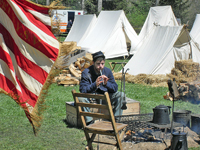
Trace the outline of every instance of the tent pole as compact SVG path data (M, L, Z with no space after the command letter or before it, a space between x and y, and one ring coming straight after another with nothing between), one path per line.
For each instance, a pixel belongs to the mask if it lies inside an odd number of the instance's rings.
M192 59L192 52L191 41L190 43L191 40L188 35L187 33L187 35L190 48L189 60L190 59ZM186 25L185 29L188 34L188 32L187 27Z

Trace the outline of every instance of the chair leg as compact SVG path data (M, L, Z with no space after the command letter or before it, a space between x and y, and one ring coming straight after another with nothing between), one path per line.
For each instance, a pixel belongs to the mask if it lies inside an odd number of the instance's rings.
M87 142L87 147L84 149L89 150L93 150L93 148L92 143L95 138L96 134L93 133L91 137L91 139L89 133L85 131L84 130Z
M126 130L126 126L125 128L121 130L121 134L119 134L119 131L117 135L116 133L116 137L115 135L117 143L115 144L117 144L117 148L119 148L119 150L123 150L121 142L122 139L123 141L123 137Z
M93 133L90 139L90 143L91 142L95 139L96 135L97 134Z
M126 130L126 126L123 130L122 128L122 131L120 135L120 140L123 140L124 135Z
M88 132L84 131L87 142L87 147L84 149L89 150L93 150L93 149L92 145L90 141L90 137Z
M117 143L116 143L118 148L120 149L118 150L123 150L121 143L120 136L119 138L119 133L118 133L115 135L116 139Z
M90 139L89 138L88 146L92 148L93 150L92 143L94 141L96 134L93 133Z

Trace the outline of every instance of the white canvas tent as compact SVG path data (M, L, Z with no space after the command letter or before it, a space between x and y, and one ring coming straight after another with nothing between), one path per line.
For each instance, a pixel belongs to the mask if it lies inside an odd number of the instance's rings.
M158 6L154 7L151 7L150 9L147 17L140 32L138 38L139 36L139 41L140 41L138 45L129 53L133 54L136 53L136 52L138 49L143 43L146 39L146 37L150 34L151 34L155 27L155 25L162 26L177 26L179 25L174 14L172 9L171 6Z
M131 46L131 48L136 46L138 41L138 36L126 17L123 10L118 10L120 11L101 11L95 24L88 35L85 38L85 39L80 42L79 42L78 46L81 46L82 49L88 51L86 52L93 53L99 51L103 51L107 59L108 58L113 58L128 55L127 47L127 43L129 42Z
M197 43L199 47L200 43L200 14L197 14L195 20L193 24L193 26L190 32L190 35L192 38L196 43L196 45Z
M191 45L192 47L192 49L196 49L196 48L200 49L200 14L197 14L195 20L193 24L193 26L190 32L190 35L192 39ZM192 55L193 61L200 63L200 51L193 51Z
M97 19L96 16L97 15L76 15L75 18L73 25L69 33L64 41L73 41L77 42L77 45L86 37L95 23Z
M189 33L185 27L181 26L156 26L152 32L154 32L153 33L149 35L143 44L133 57L131 58L124 68L125 70L129 68L128 73L132 75L143 74L166 74L171 73L171 70L174 66L175 61L181 60L185 60L189 59L191 53L192 58L195 58L192 60L198 63L200 59L196 56L200 54L198 49L191 40Z

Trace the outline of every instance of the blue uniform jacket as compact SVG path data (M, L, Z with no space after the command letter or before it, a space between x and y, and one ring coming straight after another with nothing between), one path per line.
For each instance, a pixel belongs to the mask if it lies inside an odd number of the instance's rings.
M114 93L118 91L118 87L117 83L116 83L111 70L105 66L101 73L109 78L106 85L101 84L100 87L99 86L97 90L96 81L96 79L101 75L97 75L94 69L94 67L92 64L90 67L85 69L82 73L81 78L80 85L79 89L81 93L96 93L94 92L101 93L107 92L110 93Z

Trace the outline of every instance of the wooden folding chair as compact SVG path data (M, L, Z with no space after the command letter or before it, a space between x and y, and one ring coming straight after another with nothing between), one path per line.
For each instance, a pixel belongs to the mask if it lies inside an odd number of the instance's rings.
M122 140L124 133L126 129L127 124L120 123L116 123L115 120L110 100L109 95L107 92L103 95L98 94L78 93L77 94L75 90L72 90L73 97L75 101L77 109L77 112L82 122L83 128L87 142L87 149L93 150L92 143L97 143L114 145L115 146L121 150L122 150L121 140ZM100 141L95 141L95 138L96 134L106 135L113 136L115 137L116 141L115 143L104 142ZM96 99L104 101L106 101L106 103L105 105L99 104L87 103L79 102L79 97L89 98ZM93 112L86 112L82 111L81 107L85 107L94 108L101 110L107 110L108 113L103 113L103 111ZM88 125L86 125L85 116L90 116L94 118L99 118L99 120L92 124ZM120 133L121 130L121 135ZM93 134L88 134L91 133Z

